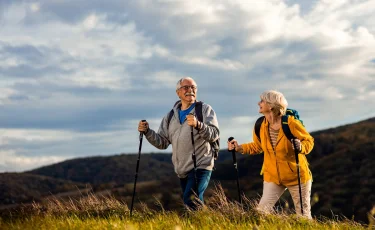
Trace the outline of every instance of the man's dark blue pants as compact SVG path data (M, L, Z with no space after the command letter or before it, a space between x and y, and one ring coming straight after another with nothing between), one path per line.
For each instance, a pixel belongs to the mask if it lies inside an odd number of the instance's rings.
M195 198L194 191L198 196L198 197L202 204L204 203L203 199L203 195L209 183L212 171L210 170L201 169L197 169L196 173L197 175L198 192L195 191L195 173L194 169L188 173L187 177L183 178L180 178L180 182L183 194L183 198L184 204L194 210L197 208L195 203L194 202Z

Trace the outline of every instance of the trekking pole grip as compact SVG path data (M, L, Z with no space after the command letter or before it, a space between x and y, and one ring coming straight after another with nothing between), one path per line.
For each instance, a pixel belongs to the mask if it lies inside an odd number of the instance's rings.
M297 148L297 145L295 143L295 139L292 139L292 144L294 148L295 155L296 159L296 163L298 167L299 165L299 161L298 156L299 152Z
M233 162L236 172L237 178L237 183L238 197L239 203L242 204L241 193L239 181L239 175L237 162L236 157L236 153L235 148L231 150L228 149L228 151L232 152ZM228 142L232 142L230 141L234 140L234 137L229 137L228 140Z
M235 148L231 150L228 149L229 152L232 152L233 160L234 163L236 168L237 168L237 164L235 152ZM228 140L228 142L230 142L235 138L233 137L229 137Z
M140 132L140 140L143 136L144 132ZM141 120L141 122L146 122L146 120Z

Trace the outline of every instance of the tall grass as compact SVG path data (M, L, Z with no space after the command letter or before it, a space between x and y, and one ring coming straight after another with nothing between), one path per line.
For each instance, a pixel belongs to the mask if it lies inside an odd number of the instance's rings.
M317 220L310 220L294 215L287 215L282 212L266 215L257 212L254 207L256 202L243 197L242 203L228 201L220 184L216 189L208 205L203 206L197 211L193 211L186 209L183 211L168 211L164 210L160 202L156 199L155 203L159 203L161 209L157 211L149 209L146 205L141 204L137 209L133 210L133 215L130 217L129 209L126 203L115 199L114 197L108 196L97 195L90 193L77 199L62 200L57 198L50 199L42 203L34 203L31 207L26 207L16 212L12 212L7 215L0 218L0 229L88 229L92 230L99 229L169 229L177 230L188 229L249 229L253 230L262 229L354 229L366 229L374 226L365 226L346 219L340 220L329 219Z

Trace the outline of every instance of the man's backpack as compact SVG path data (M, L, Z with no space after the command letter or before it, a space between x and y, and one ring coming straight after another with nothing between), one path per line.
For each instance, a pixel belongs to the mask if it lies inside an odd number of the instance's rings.
M201 101L197 101L195 104L195 111L198 121L203 122L203 118L202 107L203 102ZM219 137L216 141L212 142L210 142L211 147L213 151L215 161L216 160L217 160L220 148L220 139ZM172 107L172 109L168 115L167 126L169 129L169 124L174 114L174 111ZM174 104L176 105L179 101L178 101Z
M300 121L303 126L303 122L299 117L298 111L288 108L287 107L286 114L282 116L282 128L284 133L290 142L292 140L290 139L295 139L294 135L291 132L288 123L288 116L292 116L296 119ZM263 116L261 117L259 117L256 122L254 127L256 135L261 142L260 135L260 128L263 121L265 117Z

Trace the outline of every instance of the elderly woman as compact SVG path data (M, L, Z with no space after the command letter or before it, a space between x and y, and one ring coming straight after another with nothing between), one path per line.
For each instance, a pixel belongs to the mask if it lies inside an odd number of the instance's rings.
M299 191L299 186L296 159L295 157L294 146L284 133L282 127L282 116L285 116L288 103L282 93L272 90L264 92L260 95L259 110L265 117L260 128L259 139L253 129L253 142L246 143L239 145L235 139L228 143L228 149L237 151L243 154L253 154L264 153L264 159L262 171L263 175L263 193L257 208L261 212L269 213L273 211L273 207L285 190L288 189L292 197L297 214L301 215L301 210L300 195L302 194L303 215L311 220L311 209L310 202L312 179L311 172L308 167L308 163L305 155L312 151L314 143L314 139L306 130L301 122L292 116L287 117L289 129L295 138L294 143L299 153L298 156L300 168L300 174L301 194Z

